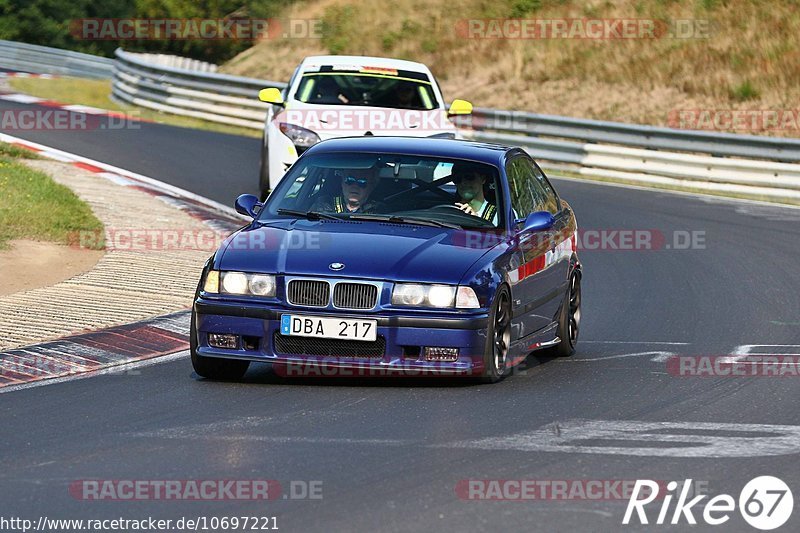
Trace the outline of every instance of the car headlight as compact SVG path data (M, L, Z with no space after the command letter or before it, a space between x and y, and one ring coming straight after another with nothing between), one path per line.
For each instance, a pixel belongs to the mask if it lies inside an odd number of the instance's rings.
M206 275L203 291L211 293L219 293L219 281L220 280L219 271L213 270L209 270Z
M413 284L399 283L394 286L392 294L392 305L423 307L444 308L479 308L478 298L470 287L462 287L434 284Z
M204 285L204 291L210 293L216 293L240 295L248 295L270 297L274 297L276 292L276 283L274 275L249 273L230 271L221 271L211 270L207 273Z
M296 147L304 148L308 148L321 141L320 138L315 132L293 124L281 122L279 125L280 131L290 139Z
M274 276L261 274L250 275L248 282L248 286L250 293L259 296L270 296L275 294L275 280Z

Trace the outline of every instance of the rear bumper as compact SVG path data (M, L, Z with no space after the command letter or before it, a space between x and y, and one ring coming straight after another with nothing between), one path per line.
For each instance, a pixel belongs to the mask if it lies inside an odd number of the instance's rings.
M387 316L370 314L314 312L251 306L198 299L192 309L195 315L197 352L200 356L246 360L272 363L278 371L291 375L327 375L348 376L371 375L471 375L483 372L483 355L486 343L487 314L470 315L466 317L398 315ZM285 313L296 315L331 316L346 318L375 319L378 324L377 333L381 346L368 356L354 356L337 353L338 347L326 347L314 354L303 353L303 348L287 350L284 343L280 343L280 316ZM237 349L220 349L208 345L208 333L234 334L242 339ZM425 346L456 348L459 354L455 361L430 361L425 359ZM360 341L335 341L331 344L346 342L346 348L358 351L364 346Z

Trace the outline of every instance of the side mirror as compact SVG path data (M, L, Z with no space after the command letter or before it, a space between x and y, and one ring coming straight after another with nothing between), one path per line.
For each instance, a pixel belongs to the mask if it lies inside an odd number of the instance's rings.
M250 194L242 194L235 200L235 209L238 213L254 218L257 216L260 209L263 205L257 196Z
M524 220L522 231L540 231L549 229L555 225L555 219L551 213L547 211L540 211L529 214ZM521 218L518 222L522 222Z
M266 88L261 90L260 89L258 96L261 101L281 106L285 105L283 98L279 89L275 88Z
M465 100L457 99L452 102L448 111L448 116L463 115L470 115L473 111L473 107L471 103Z

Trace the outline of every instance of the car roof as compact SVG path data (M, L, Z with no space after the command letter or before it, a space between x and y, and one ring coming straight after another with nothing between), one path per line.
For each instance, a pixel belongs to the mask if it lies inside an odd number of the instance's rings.
M341 153L352 152L385 153L393 154L438 157L453 159L461 159L485 163L497 166L504 166L506 155L509 151L522 151L517 148L481 142L463 140L410 137L378 136L361 136L355 137L337 138L323 141L310 148L305 154Z
M351 66L366 67L389 68L400 70L405 70L430 74L428 67L421 63L410 61L397 59L365 56L321 55L322 56L310 56L305 58L300 65L301 69L323 66Z

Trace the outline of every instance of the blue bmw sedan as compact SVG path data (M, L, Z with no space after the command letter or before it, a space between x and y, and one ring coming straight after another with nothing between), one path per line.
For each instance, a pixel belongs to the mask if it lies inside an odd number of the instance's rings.
M519 148L457 140L386 137L361 137L323 141L303 153L263 205L255 195L240 195L235 209L253 221L229 237L206 263L193 304L191 323L191 360L198 376L229 381L243 376L251 362L267 362L290 375L415 375L474 376L486 382L500 381L532 351L545 349L558 356L570 356L576 348L581 316L581 266L576 251L577 222L571 207L562 199L534 160Z

